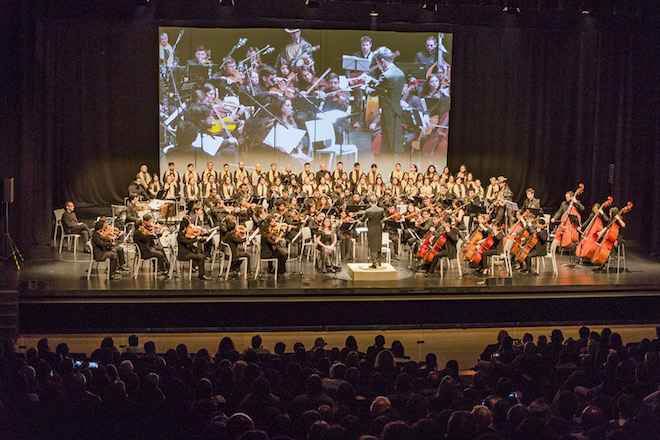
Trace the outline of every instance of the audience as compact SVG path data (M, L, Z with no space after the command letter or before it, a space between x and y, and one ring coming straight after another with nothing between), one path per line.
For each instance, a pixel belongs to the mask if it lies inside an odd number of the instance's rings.
M264 348L261 336L253 337L250 346L240 355L229 336L221 339L213 356L205 348L191 354L184 344L160 354L153 340L144 342L142 351L134 334L129 339L129 347L120 353L112 338L105 338L88 359L71 353L67 344L59 344L53 353L46 338L24 353L16 353L12 342L4 341L0 347L0 438L48 439L323 440L649 440L660 439L660 339L624 344L620 335L607 329L597 333L583 326L574 340L555 329L549 338L527 334L519 341L501 331L496 342L485 348L470 371L461 373L457 361L448 360L441 370L436 354L428 354L421 363L406 358L403 343L394 340L389 346L380 334L366 351L360 351L356 339L349 335L344 347L329 347L321 337L310 351L297 342L290 353L283 342L275 344L273 354Z

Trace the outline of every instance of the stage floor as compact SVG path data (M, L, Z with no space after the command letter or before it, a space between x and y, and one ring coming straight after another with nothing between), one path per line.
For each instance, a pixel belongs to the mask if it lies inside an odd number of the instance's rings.
M72 253L59 255L48 249L30 259L21 273L3 271L9 278L8 288L18 290L19 327L20 333L143 331L236 331L242 329L265 329L397 328L404 327L427 328L520 325L596 323L645 324L660 322L660 263L628 251L628 271L620 273L596 273L589 266L571 265L568 256L558 256L558 276L552 276L548 259L546 266L548 272L538 275L514 273L511 286L489 286L486 279L467 269L460 279L455 268L443 277L414 273L407 269L407 257L391 262L398 270L398 279L391 281L351 281L345 264L340 274L317 274L307 262L303 265L303 274L290 273L275 280L271 274L256 280L218 280L216 271L211 281L181 278L155 280L146 274L109 282L95 273L90 281L86 279L87 262L71 263Z
M626 272L596 273L591 266L574 265L568 256L558 256L558 276L553 276L550 267L550 260L546 260L546 272L537 275L514 272L511 286L487 286L487 277L476 275L473 270L464 268L460 279L454 266L442 279L438 273L430 276L423 273L415 273L407 268L408 260L406 256L392 260L392 264L398 271L398 279L390 281L351 281L347 265L338 274L322 274L314 271L311 263L303 263L303 273L299 275L297 264L289 264L288 273L275 280L273 276L264 273L257 279L217 279L217 265L209 281L198 280L194 273L192 280L176 275L172 280L154 279L146 273L141 273L136 280L126 274L122 279L109 281L93 272L90 280L86 280L87 262L73 262L71 253L64 252L61 256L49 249L27 263L24 270L11 278L9 287L20 288L22 300L64 298L73 294L88 297L133 297L142 295L154 299L156 290L159 297L183 296L190 299L191 295L211 298L247 297L251 298L284 297L304 295L306 299L362 295L375 296L381 299L402 294L426 296L489 295L506 293L523 294L551 294L556 296L596 293L623 294L632 290L641 292L645 290L654 291L660 287L660 263L629 252ZM88 254L79 254L78 259L88 259Z

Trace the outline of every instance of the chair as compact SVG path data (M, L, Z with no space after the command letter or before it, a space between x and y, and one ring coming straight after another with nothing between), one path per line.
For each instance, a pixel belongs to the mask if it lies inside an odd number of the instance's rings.
M126 211L127 207L124 205L119 205L111 204L111 214L112 220L121 214L121 212Z
M57 235L59 229L61 232L60 237L59 250L58 254L62 253L63 244L65 237L67 240L67 249L71 249L71 243L73 240L73 249L74 257L73 261L76 262L77 260L77 253L78 241L81 236L80 234L65 234L64 229L62 222L62 217L65 211L64 209L57 209L53 211L55 219L55 227L53 239L53 247L57 247Z
M275 282L277 282L278 274L278 259L276 258L258 258L257 260L257 264L255 270L255 279L257 279L260 273L262 266L263 268L262 264L266 264L266 268L268 263L273 263L274 267L274 278Z
M94 267L96 267L98 272L100 264L107 263L106 269L107 275L106 277L109 282L111 274L111 263L109 258L102 261L98 261L94 260L93 247L90 239L85 245L90 252L90 257L89 264L87 272L87 280L90 281L91 273Z
M503 253L498 255L493 255L489 257L491 265L490 275L493 276L494 274L495 265L500 263L504 263L507 274L510 277L512 277L512 267L510 255L510 251L513 244L513 240L507 240L504 246Z
M556 258L556 254L559 243L555 240L552 239L549 252L543 256L532 257L533 263L536 263L536 272L541 273L541 270L545 270L545 259L550 257L554 276L558 276L558 270Z
M387 232L383 232L382 234L382 238L381 253L385 253L386 257L386 260L387 264L391 264L391 253L390 242L389 233Z
M157 279L158 271L158 258L154 257L146 258L148 259L143 259L141 253L139 246L135 246L135 258L133 268L134 273L133 275L136 280L140 270L146 261L149 266L149 268L153 270L153 275L154 279Z
M219 276L223 276L222 275L224 269L224 265L225 255L223 249L222 243L220 243L220 246L216 247L214 246L211 257L211 263L210 270L212 273L215 265L216 258L220 257L219 258Z
M458 239L456 246L456 256L455 260L459 277L462 278L462 255L461 251L463 244L463 239ZM441 279L445 278L444 277L444 263L447 262L447 272L450 268L453 260L448 257L442 257L440 260L440 271Z
M302 239L303 231L302 227L297 234L293 238L287 246L288 256L287 262L298 262L299 274L302 275L303 273L302 269L303 259L303 243ZM292 253L291 252L293 246L299 242L300 244L300 251L296 257L291 257Z
M624 241L618 241L614 249L610 253L608 261L606 266L606 270L609 274L610 267L612 266L612 260L616 259L616 273L619 274L622 268L623 272L627 271L627 268L625 246ZM614 252L616 249L616 255Z
M301 261L300 263L302 267L302 254L303 256L306 248L307 250L307 260L309 261L311 257L312 252L314 248L314 241L310 227L302 227L301 230L301 239L302 241L300 254L301 256Z
M183 262L183 264L188 263L188 271L187 269L188 275L188 280L191 281L192 279L193 265L193 261L192 259L188 260L182 260L176 259L175 263L177 272L181 274L181 268L180 266Z
M222 251L223 259L220 266L219 276L222 276L224 260L227 259L225 274L223 279L227 280L230 272L233 260L233 256L231 248L228 243L221 242ZM243 279L247 280L248 266L248 257L239 257L237 261L240 261L243 268Z
M354 155L353 163L358 161L358 147L354 144L336 144L335 133L333 123L329 120L319 119L308 121L305 123L308 134L310 150L317 154L329 154L328 169L332 169L333 162L336 156ZM320 142L329 143L329 146L313 151L313 144L316 142Z

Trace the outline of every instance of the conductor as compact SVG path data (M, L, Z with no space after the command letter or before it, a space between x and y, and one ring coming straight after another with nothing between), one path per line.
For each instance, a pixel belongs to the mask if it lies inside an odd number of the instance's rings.
M403 152L402 131L401 123L403 111L401 105L402 92L406 81L404 73L394 64L394 54L388 47L381 47L376 52L374 56L375 61L382 73L379 79L376 88L376 92L379 96L379 100L381 108L381 125L383 136L383 152L399 154Z
M371 268L376 268L380 267L382 257L381 253L382 245L382 233L383 231L382 222L385 216L385 213L384 209L378 206L376 197L372 196L369 200L371 206L365 210L364 214L367 224L368 230L367 234L369 253L369 259L371 263Z

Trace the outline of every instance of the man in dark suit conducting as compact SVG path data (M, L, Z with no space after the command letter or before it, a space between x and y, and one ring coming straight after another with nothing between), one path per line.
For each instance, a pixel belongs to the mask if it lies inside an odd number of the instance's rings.
M371 268L376 268L380 267L382 257L381 253L382 247L382 238L383 228L382 223L385 216L385 210L377 205L377 198L372 196L370 199L370 207L365 210L364 213L368 228L367 237L369 252L369 257L371 264Z
M374 56L375 61L382 73L378 79L378 83L375 90L379 97L379 101L381 110L381 126L383 135L382 148L384 153L394 153L398 154L403 152L402 127L402 115L401 100L403 88L406 82L405 75L394 63L394 54L388 47L381 47L376 52Z

